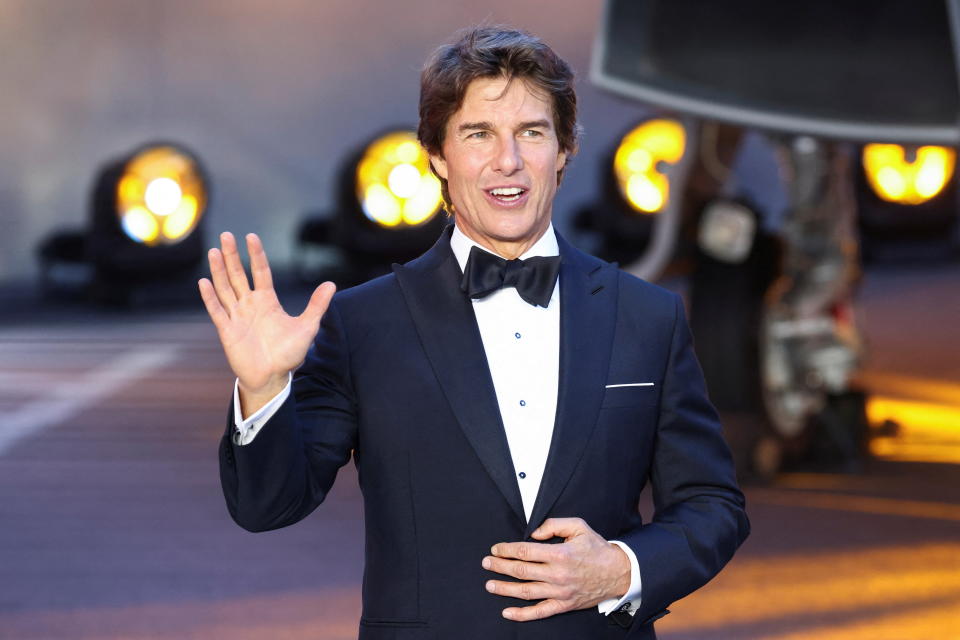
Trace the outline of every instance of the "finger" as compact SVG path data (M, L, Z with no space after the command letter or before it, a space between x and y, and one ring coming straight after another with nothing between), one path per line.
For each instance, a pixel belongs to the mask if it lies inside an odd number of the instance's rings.
M491 548L491 555L503 558L509 558L533 562L549 562L557 559L556 549L556 545L525 542L516 542L512 543L498 543Z
M486 556L481 564L485 569L497 573L514 577L523 580L529 580L547 582L551 582L551 572L547 565L542 563L511 560L490 556Z
M226 270L230 284L237 298L240 299L250 291L249 283L246 272L244 268L234 236L230 232L225 232L220 235L223 257L225 262Z
M555 585L542 582L513 582L493 580L488 580L485 585L487 591L496 595L526 600L540 600L559 597L562 590Z
M210 317L218 332L223 331L229 321L229 317L218 298L213 285L210 280L203 278L198 283L199 291L205 307Z
M219 301L228 313L235 307L237 303L236 296L227 276L226 269L222 252L219 249L213 248L208 251L208 257L214 289Z
M555 599L547 599L535 605L524 607L511 607L503 610L502 615L506 618L515 621L523 622L541 619L553 616L571 610L570 605Z
M536 539L549 539L553 537L561 537L567 539L587 532L592 530L582 518L549 518L542 523L530 536Z
M336 285L331 282L324 282L314 291L309 301L307 306L300 317L308 320L313 324L315 328L318 328L323 315L326 311L333 296L336 291Z
M254 287L256 289L273 289L272 276L268 261L260 239L256 234L251 233L246 236L247 247L249 256Z

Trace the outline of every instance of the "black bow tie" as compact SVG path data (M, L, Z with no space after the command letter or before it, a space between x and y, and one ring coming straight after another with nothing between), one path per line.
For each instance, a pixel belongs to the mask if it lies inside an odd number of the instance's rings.
M468 294L470 298L482 298L497 290L506 287L515 287L520 297L531 305L547 307L551 298L558 278L561 260L561 256L545 257L533 257L523 260L519 259L507 260L474 246L472 246L461 283L461 289Z

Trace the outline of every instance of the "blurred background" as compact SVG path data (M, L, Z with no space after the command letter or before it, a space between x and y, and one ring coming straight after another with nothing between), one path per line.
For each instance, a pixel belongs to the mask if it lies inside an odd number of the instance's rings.
M960 639L960 313L956 149L960 143L956 1L840 0L808 7L744 0L715 3L681 0L402 3L223 0L0 0L0 551L0 638L356 638L362 571L362 511L355 473L348 464L319 513L286 530L249 535L231 522L220 495L216 455L233 381L195 290L204 254L221 230L259 233L271 258L281 299L297 313L320 280L355 285L429 248L445 222L438 189L415 138L419 72L426 56L458 29L475 23L506 23L536 32L576 69L584 138L554 205L554 226L576 245L685 295L697 350L745 485L754 533L724 572L656 625L664 639Z

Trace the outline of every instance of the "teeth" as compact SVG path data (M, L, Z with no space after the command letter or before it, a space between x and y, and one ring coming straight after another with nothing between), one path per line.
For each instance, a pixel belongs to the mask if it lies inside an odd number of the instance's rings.
M524 190L520 188L496 188L491 190L491 194L495 196L516 196L520 195Z

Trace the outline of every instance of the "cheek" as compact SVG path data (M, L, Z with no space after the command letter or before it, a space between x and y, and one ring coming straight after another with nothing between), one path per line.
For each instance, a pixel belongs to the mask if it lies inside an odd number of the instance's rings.
M479 193L479 186L481 182L481 170L473 167L460 167L461 170L453 174L453 179L447 182L451 185L455 185L453 188L457 190L461 198L475 200L480 198L482 194Z
M563 168L563 163L558 162L557 155L548 153L536 158L535 170L545 187L551 188L556 186L558 172Z

